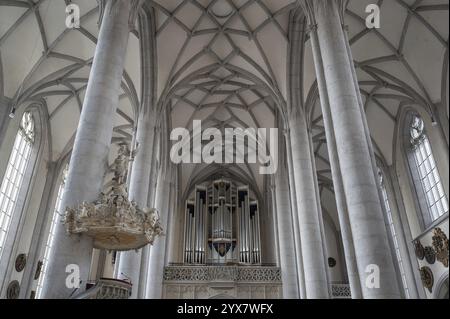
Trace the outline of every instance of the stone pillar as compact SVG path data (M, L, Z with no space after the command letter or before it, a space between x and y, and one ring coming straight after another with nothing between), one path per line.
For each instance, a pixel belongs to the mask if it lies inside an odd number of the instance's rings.
M299 284L297 270L297 264L295 246L293 221L291 211L290 198L289 194L288 179L284 165L280 163L277 174L275 178L275 197L277 218L280 254L279 254L283 288L283 298L288 299L299 299L300 297Z
M132 7L136 5L135 1L121 0L111 1L107 0L102 8L103 16L100 32L83 107L72 153L67 181L61 207L75 207L85 201L91 202L97 199L102 189L103 181L107 167L108 156L112 138L114 118L117 107L127 48ZM64 299L84 291L89 275L93 246L93 240L86 236L69 236L61 223L58 223L55 236L46 282L43 291L44 298L55 298ZM80 288L67 288L66 283L67 274L65 268L69 265L77 265L80 271Z
M304 270L303 267L303 260L301 248L301 240L297 206L296 195L295 183L293 175L293 171L292 154L290 138L289 134L286 134L286 152L288 167L288 177L290 193L291 210L293 222L294 230L295 247L296 251L297 270L299 283L300 299L306 299L307 297L306 292Z
M268 239L264 248L266 252L263 257L264 257L263 262L270 264L275 264L279 261L278 240L278 233L276 230L276 218L274 215L276 210L272 209L274 208L271 186L272 181L269 178L265 183L264 189L265 205L265 212L263 217L265 220L264 230L261 234L261 236L270 236L270 240Z
M268 184L266 192L267 196L270 197L270 208L273 213L272 217L273 225L273 231L275 238L275 250L276 258L275 260L278 267L279 265L279 268L281 264L280 257L281 259L280 244L279 245L280 237L278 229L279 222L278 224L277 209L276 203L275 184L275 178L268 183Z
M377 181L374 172L370 138L367 134L365 115L361 111L360 98L355 87L354 66L350 61L342 23L343 1L335 0L303 0L302 4L313 28L317 27L316 47L313 51L317 69L321 69L318 74L323 113L331 117L324 122L327 133L333 132L337 156L333 168L333 175L342 176L342 185L336 186L343 192L345 196L355 251L363 298L399 298L400 294L397 283L395 270L392 259L378 191ZM366 284L367 271L373 271L374 267L380 270L380 288L374 288ZM327 100L329 105L327 110Z
M155 205L160 214L161 223L165 233L166 234L157 238L154 245L150 250L150 254L147 277L147 286L145 295L146 299L162 299L163 284L164 268L166 264L166 249L169 213L170 209L173 209L173 205L176 200L176 191L171 170L166 168L162 170L158 179L157 191L155 201Z
M342 235L345 259L349 282L353 299L358 299L362 298L362 294L360 281L354 249L353 240L347 206L339 163L336 141L334 136L334 132L330 130L326 130L327 145L332 173L333 184L336 201L341 232ZM327 91L325 84L322 61L320 57L320 48L318 42L317 27L312 27L310 36L311 44L314 54L317 58L315 61L316 73L318 80L318 88L320 93L321 99L323 119L325 126L329 127L332 125L331 114Z
M147 201L150 193L150 188L153 184L151 180L151 174L153 163L153 158L156 116L151 110L143 109L140 115L137 127L136 140L138 147L138 151L131 170L129 192L129 199L136 202L142 208L149 207L151 204ZM133 286L131 298L134 299L142 297L140 294L142 281L140 277L141 269L141 262L144 250L149 249L147 247L137 251L122 252L120 257L118 267L118 278L131 280Z
M47 223L51 219L50 215L55 211L52 208L53 201L52 200L52 194L55 194L59 189L61 180L58 179L59 175L58 174L61 170L60 164L53 162L47 163L47 176L45 182L44 190L33 232L31 243L27 259L27 263L23 273L23 278L21 284L21 288L19 296L19 299L26 299L30 296L38 261L40 257L39 253L46 244L48 233L45 231Z
M154 149L153 160L152 158L153 163L151 172L150 177L150 190L148 196L148 206L154 208L155 206L155 196L157 184L158 175L157 173L159 169L157 160L158 156L155 151L157 146L158 141L156 138L161 135L159 131L159 127L155 127L155 138L153 147ZM146 294L148 273L148 269L150 257L150 253L152 246L148 245L143 249L140 270L139 298L144 299ZM169 230L163 230L167 232Z
M313 161L313 155L311 151L309 133L304 114L301 114L301 110L297 110L295 114L291 114L289 118L291 148L292 152L293 174L295 183L298 217L300 227L301 247L302 252L305 281L306 297L309 299L326 299L330 298L327 268L325 257L325 249L322 234L321 219L319 207L320 200L317 195L315 180L317 178L312 161Z

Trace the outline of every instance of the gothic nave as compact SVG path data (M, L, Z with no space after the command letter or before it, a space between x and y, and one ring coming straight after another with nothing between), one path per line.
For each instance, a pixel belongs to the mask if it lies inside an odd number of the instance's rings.
M448 0L85 0L0 0L0 299L448 299L449 233L449 101Z

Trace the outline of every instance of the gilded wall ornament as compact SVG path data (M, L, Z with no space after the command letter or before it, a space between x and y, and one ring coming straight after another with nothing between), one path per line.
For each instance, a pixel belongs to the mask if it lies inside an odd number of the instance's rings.
M422 282L424 286L424 287L428 289L431 294L434 284L434 277L432 272L430 268L425 266L420 269L420 273Z
M425 260L431 265L435 264L436 260L436 253L432 246L428 246L424 248L425 254Z
M414 240L414 247L416 256L419 260L423 260L425 257L425 253L424 248L420 240L416 240L415 242Z
M16 280L15 280L11 282L10 283L7 288L6 295L7 299L17 299L19 298L20 288L20 283Z
M20 273L21 272L23 271L26 265L27 259L26 254L19 254L16 259L15 262L15 270Z
M433 235L432 240L433 246L436 253L436 257L438 261L442 263L445 267L449 267L449 242L448 238L444 232L439 228L435 228L433 231Z

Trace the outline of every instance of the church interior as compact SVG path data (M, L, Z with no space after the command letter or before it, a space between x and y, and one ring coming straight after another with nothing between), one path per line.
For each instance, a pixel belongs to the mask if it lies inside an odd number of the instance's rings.
M449 299L449 0L0 0L0 299Z

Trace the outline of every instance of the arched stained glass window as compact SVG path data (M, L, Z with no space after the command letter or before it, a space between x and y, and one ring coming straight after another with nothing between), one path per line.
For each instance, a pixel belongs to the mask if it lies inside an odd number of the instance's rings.
M25 173L29 163L35 138L35 125L32 113L26 112L23 116L8 163L5 175L4 175L0 189L0 258L2 254L15 209L19 193L23 183Z
M36 292L36 296L38 299L41 298L42 289L45 281L49 262L49 259L53 245L56 227L59 217L63 215L61 204L66 183L67 176L68 172L68 164L64 170L62 174L62 178L59 187L54 210L53 213L49 231L49 234L47 238L45 249L42 261L42 270L38 282Z
M412 117L409 130L410 132L410 143L414 158L414 165L417 172L420 183L416 183L416 188L421 186L426 200L427 212L422 212L429 215L424 217L427 226L449 211L447 198L446 198L430 143L426 133L424 121L417 114Z

